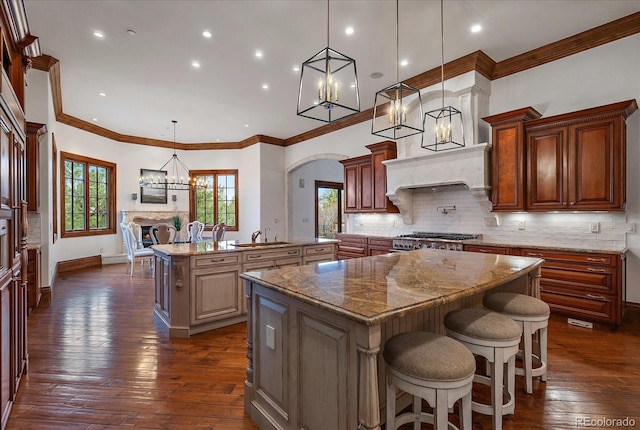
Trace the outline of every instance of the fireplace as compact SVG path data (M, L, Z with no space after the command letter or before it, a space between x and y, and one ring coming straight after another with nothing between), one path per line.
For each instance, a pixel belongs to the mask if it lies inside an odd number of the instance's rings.
M144 246L148 246L152 244L149 232L150 227L157 224L162 223L173 225L172 217L179 215L182 221L182 231L185 231L189 218L187 211L142 211L122 210L122 222L125 223L134 222L141 226ZM178 236L180 236L180 232L178 232Z

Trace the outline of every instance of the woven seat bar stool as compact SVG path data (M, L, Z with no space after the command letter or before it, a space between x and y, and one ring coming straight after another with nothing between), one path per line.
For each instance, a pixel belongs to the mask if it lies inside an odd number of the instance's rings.
M385 344L383 354L386 365L387 388L386 395L386 430L394 430L407 423L414 422L414 429L421 429L421 422L433 424L436 430L459 429L448 421L448 412L458 400L461 400L460 411L461 430L472 430L471 392L475 369L475 360L471 352L459 342L438 334L425 332L410 332L391 337ZM413 396L413 411L396 415L396 388ZM433 408L433 414L422 411L422 398Z
M519 325L510 318L497 313L482 309L469 308L452 311L446 314L444 321L447 335L459 341L474 354L484 357L488 362L490 376L474 375L474 382L489 385L491 389L491 404L485 404L472 400L472 410L483 414L492 416L492 426L494 430L502 430L502 415L514 414L515 404L515 360L519 347L522 331ZM506 391L507 399L503 402L503 395Z
M518 354L522 356L523 368L516 367L515 371L516 375L524 375L525 379L526 392L530 394L533 392L533 377L540 377L540 381L546 381L547 367L547 331L550 312L549 306L542 300L522 294L510 293L495 293L485 297L482 304L488 309L499 313L512 319L522 327L522 349ZM539 335L538 350L533 352L532 338L537 331ZM537 367L532 367L535 360Z

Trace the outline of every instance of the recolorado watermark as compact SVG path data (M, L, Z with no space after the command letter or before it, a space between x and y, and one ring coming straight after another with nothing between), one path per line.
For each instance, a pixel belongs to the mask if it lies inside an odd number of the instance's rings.
M575 423L577 427L586 427L607 428L626 427L633 428L637 425L635 419L627 417L623 418L595 417L586 416L581 417L576 417L576 423Z

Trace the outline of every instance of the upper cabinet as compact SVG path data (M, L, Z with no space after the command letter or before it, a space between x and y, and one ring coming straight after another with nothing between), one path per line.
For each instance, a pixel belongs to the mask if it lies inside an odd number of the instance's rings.
M29 212L37 212L39 208L40 202L39 183L40 185L39 172L39 146L40 138L47 130L45 124L31 122L27 122L27 167L26 184L27 188L26 193L27 202L28 202L27 208Z
M366 146L372 154L340 161L344 166L345 213L399 213L398 208L391 203L386 195L386 167L382 161L397 158L396 142L386 141Z
M485 118L492 126L493 150L493 188L492 199L494 211L555 211L560 210L583 211L619 211L625 209L625 176L626 118L638 108L635 99L613 104L546 118L539 118L539 114L530 108ZM501 116L512 120L500 120Z

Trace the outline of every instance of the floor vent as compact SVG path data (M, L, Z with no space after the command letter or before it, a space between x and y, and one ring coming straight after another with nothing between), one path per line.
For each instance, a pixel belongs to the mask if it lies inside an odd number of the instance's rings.
M576 319L570 318L568 318L568 324L580 327L592 329L593 327L593 323Z

